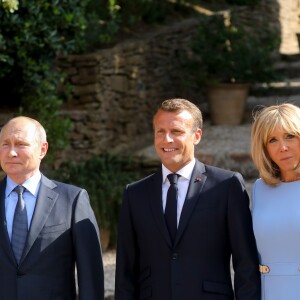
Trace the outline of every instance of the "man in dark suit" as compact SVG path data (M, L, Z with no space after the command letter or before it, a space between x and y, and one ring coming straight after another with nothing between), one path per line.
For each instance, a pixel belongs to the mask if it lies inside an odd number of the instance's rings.
M183 99L171 99L163 102L156 113L153 120L156 151L162 162L162 168L157 172L137 182L128 185L124 192L118 234L115 300L151 299L160 300L219 300L223 299L260 300L260 280L258 258L249 209L249 200L241 174L206 165L194 158L194 147L201 141L202 116L200 110L192 103ZM172 227L169 204L175 198L175 232ZM231 255L235 273L234 288L232 288L230 266ZM176 173L177 183L168 181L170 173Z
M40 173L39 169L41 161L47 153L48 145L45 131L41 124L33 119L25 117L15 117L5 124L0 133L0 153L1 167L7 176L0 182L0 300L72 300L77 299L76 293L75 266L77 270L78 292L78 300L100 300L104 298L104 285L102 257L97 223L89 201L88 193L81 188L50 180Z

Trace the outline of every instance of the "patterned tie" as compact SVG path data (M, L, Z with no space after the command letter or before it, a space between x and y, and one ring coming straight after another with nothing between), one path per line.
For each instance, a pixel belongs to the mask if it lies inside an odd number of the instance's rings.
M172 173L167 176L170 183L170 186L168 190L166 203L165 212L165 218L166 222L172 242L173 244L174 242L177 230L177 208L178 190L177 183L180 175Z
M28 230L27 212L26 209L25 202L23 198L23 193L25 189L23 186L19 185L17 186L16 186L14 190L18 195L18 200L15 211L14 216L11 242L13 251L17 262L19 263L20 260L22 255L27 236Z

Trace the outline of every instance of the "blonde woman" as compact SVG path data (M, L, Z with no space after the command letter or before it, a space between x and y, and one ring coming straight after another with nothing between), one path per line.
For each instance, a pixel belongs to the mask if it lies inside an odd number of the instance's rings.
M260 268L262 283L262 300L300 300L300 167L300 108L295 105L287 104L276 105L264 108L255 115L251 136L251 148L253 160L261 177L255 182L252 193L252 211L254 231L256 239L260 262Z

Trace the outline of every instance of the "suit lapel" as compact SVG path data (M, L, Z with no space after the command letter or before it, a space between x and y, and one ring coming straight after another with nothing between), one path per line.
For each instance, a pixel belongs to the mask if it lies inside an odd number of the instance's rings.
M29 230L27 241L20 263L22 262L30 250L33 244L37 238L40 232L45 224L48 217L58 197L58 193L52 190L56 185L51 181L42 175L41 183L34 212Z
M0 183L0 221L1 219L0 226L0 243L1 247L7 254L11 259L14 264L15 260L10 241L8 234L6 222L5 207L5 194L6 180L6 176Z
M204 164L196 160L196 163L191 177L189 186L186 198L183 207L181 214L177 233L174 246L178 243L188 223L200 195L200 193L205 183L207 176L203 174L205 170Z
M163 212L162 201L162 172L161 170L156 173L155 173L151 179L152 180L148 186L148 192L150 204L151 209L155 220L161 233L166 241L170 247L172 247L172 243L170 237L165 221Z

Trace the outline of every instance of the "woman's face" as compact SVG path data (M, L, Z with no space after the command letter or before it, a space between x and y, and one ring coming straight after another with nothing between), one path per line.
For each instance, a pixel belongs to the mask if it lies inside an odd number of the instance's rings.
M284 131L281 127L276 127L270 134L268 137L266 146L269 155L273 162L279 167L281 174L281 179L285 179L292 178L295 174L295 170L298 166L300 162L300 139L296 136Z

